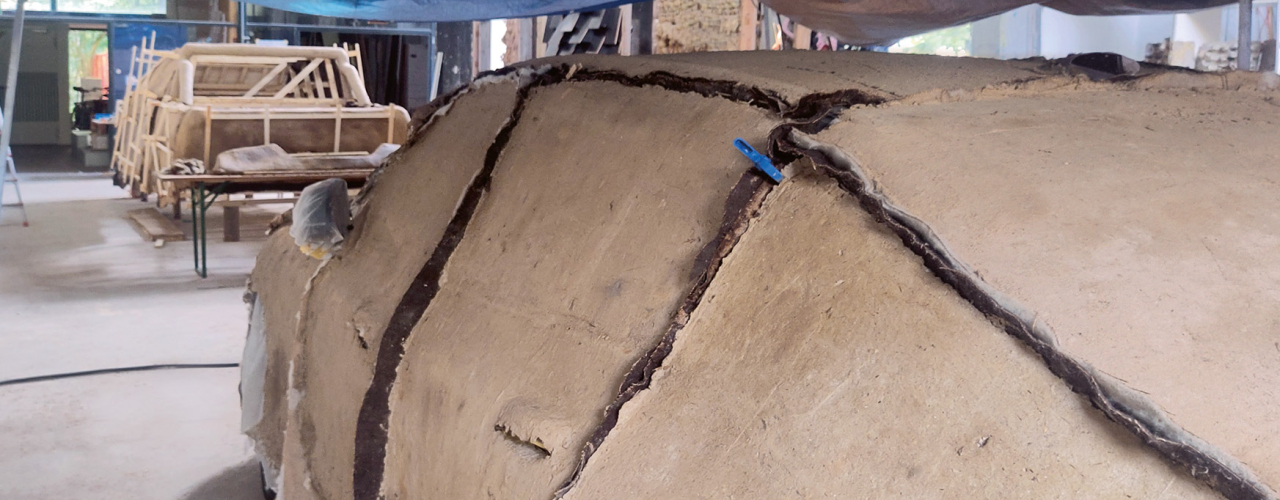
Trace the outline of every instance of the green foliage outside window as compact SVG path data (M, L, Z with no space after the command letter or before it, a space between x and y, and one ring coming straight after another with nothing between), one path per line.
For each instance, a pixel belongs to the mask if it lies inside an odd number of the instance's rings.
M166 0L57 0L57 12L116 14L140 14L145 15L166 13ZM25 2L24 9L30 11L51 11L51 0L29 0ZM11 11L16 9L16 0L0 0L0 10Z
M953 56L967 56L971 53L970 45L972 28L969 24L939 30L902 39L887 50L891 52Z
M80 93L73 88L80 85L81 78L91 76L94 55L106 53L108 49L107 44L107 35L106 31L90 30L69 30L68 35L68 66L70 101L72 105L80 100Z

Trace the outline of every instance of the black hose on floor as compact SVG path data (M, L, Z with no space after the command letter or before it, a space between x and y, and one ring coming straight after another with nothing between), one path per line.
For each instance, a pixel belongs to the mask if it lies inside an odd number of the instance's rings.
M21 378L0 381L0 386L12 385L53 380L86 376L130 372L175 369L220 368L231 368L240 367L239 363L209 363L205 364L166 364L113 368L64 373Z

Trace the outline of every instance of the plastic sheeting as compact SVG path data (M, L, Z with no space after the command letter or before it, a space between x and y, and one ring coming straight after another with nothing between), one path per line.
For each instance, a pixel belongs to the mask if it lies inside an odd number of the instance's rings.
M272 8L307 14L344 18L389 21L424 22L462 21L527 17L565 13L575 11L588 11L632 3L628 0L259 0L252 3Z
M302 252L317 259L323 259L337 251L347 235L350 218L350 207L346 182L338 177L310 184L302 192L293 209L293 221L289 232Z
M818 31L835 35L845 42L857 45L888 43L904 37L977 20L1037 2L1022 0L765 0L765 4L801 23ZM309 14L345 18L391 21L460 21L525 17L594 10L630 3L626 0L260 0L253 3L273 8ZM1193 10L1233 3L1228 0L1056 0L1043 5L1074 15L1122 15Z

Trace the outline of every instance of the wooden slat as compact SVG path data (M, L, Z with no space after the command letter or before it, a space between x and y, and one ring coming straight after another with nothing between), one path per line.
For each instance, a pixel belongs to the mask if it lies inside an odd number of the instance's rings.
M387 136L386 143L392 143L394 138L394 128L395 118L396 114L394 108L388 106L385 108L387 115Z
M209 64L241 66L244 65L270 65L282 63L290 63L306 59L306 56L248 56L205 54L194 55L189 58L192 62L198 64L202 63Z
M246 98L250 98L254 96L272 80L276 78L288 65L285 63L280 63L249 89L242 97Z
M340 106L335 109L334 122L335 123L334 131L333 152L339 152L340 150L342 127L342 107Z
M161 240L166 241L181 241L185 239L184 233L174 221L164 216L156 208L147 208L131 210L127 213L129 218L134 221L142 236L149 241Z
M324 63L325 73L327 80L324 84L324 88L327 95L321 92L320 97L327 97L333 99L338 99L337 90L337 86L334 80L334 74L332 61L326 59Z
M210 158L211 150L212 117L213 114L211 106L206 106L205 112L204 129L204 162L205 168L211 168Z
M314 71L324 59L316 58L311 61L303 70L293 77L288 84L275 94L273 97L278 99L282 98L292 91L300 83L313 71Z

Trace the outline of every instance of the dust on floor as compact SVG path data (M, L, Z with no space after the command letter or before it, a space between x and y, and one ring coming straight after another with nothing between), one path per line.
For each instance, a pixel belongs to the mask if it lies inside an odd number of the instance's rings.
M246 278L263 241L265 224L281 207L246 207L242 213L242 242L222 243L220 210L210 212L209 279L199 279L193 271L191 240L156 247L139 236L125 216L129 210L150 206L132 198L101 175L25 176L22 185L31 227L21 228L18 210L6 206L0 219L0 380L81 371L156 364L238 363L243 345L248 311L241 298ZM233 367L150 371L98 375L0 386L0 499L87 498L154 499L260 499L260 479L251 448L239 429L238 369ZM4 201L12 203L14 193L9 185ZM183 230L190 231L189 210Z

